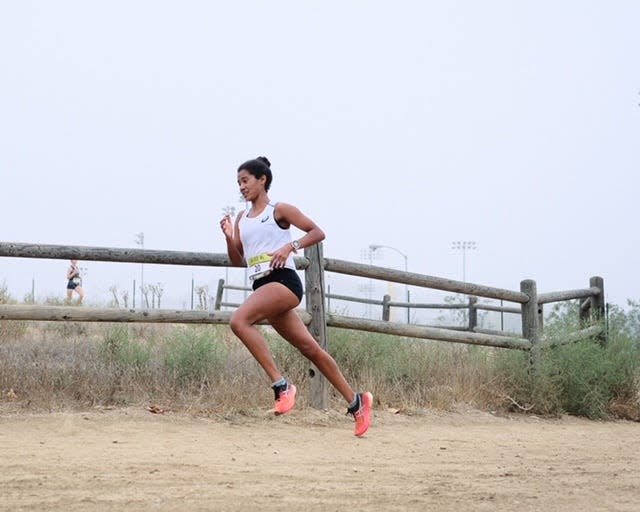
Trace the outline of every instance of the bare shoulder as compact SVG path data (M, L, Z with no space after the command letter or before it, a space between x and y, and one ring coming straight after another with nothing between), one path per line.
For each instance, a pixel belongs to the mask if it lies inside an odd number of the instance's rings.
M286 227L292 225L304 231L308 232L312 230L321 230L314 221L305 214L297 207L288 203L277 203L275 206L274 217L280 224Z
M274 206L274 212L277 217L285 217L292 214L300 213L300 210L295 206L289 203L281 202L277 202Z
M292 224L298 226L301 222L305 222L306 218L299 208L291 204L282 202L279 202L274 205L274 216L277 221L287 227Z

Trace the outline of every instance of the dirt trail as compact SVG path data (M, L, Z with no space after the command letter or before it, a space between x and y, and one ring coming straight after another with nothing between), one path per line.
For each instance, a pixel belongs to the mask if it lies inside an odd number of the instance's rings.
M405 511L410 510L573 511L577 510L636 511L640 509L640 424L629 422L595 422L568 417L558 420L523 417L505 418L475 411L459 413L431 413L418 417L376 411L375 423L367 437L359 440L352 435L352 422L337 411L323 412L306 409L281 417L220 419L194 418L180 413L152 414L142 407L79 413L18 414L0 413L0 510L5 511L247 511Z

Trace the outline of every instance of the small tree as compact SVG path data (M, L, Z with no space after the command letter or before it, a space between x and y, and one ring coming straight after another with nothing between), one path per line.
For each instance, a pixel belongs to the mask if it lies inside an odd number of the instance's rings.
M196 291L198 298L199 303L198 305L198 309L203 310L208 310L208 305L209 289L208 285L204 285L196 287Z
M150 307L149 299L150 287L149 285L145 285L141 287L141 290L143 298L143 303L146 308L149 309Z
M160 282L154 285L149 285L150 290L152 295L152 308L161 308L161 300L163 293L164 289L163 288L163 284Z
M129 307L128 303L129 299L129 294L128 290L125 290L121 292L121 297L123 302L124 308L128 309Z
M120 305L117 292L117 287L116 285L112 285L109 289L112 295L112 300L110 306L113 307L118 308L121 306Z

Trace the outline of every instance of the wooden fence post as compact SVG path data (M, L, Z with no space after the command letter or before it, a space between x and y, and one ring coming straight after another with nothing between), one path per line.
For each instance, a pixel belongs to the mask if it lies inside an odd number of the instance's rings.
M311 317L311 321L308 326L309 332L323 349L327 350L325 298L324 291L325 287L324 268L324 263L322 243L304 249L304 255L309 261L309 265L305 271L305 288L306 308ZM312 363L309 370L310 380L310 405L317 409L326 409L328 403L327 380Z
M214 310L220 310L221 308L221 304L223 297L224 287L225 283L224 279L219 279L216 293L216 297L214 306Z
M520 284L520 291L528 295L529 297L529 301L522 304L522 335L531 342L533 348L538 343L539 339L538 318L539 312L536 281L532 280L523 280Z
M605 309L606 305L604 287L604 281L602 277L598 276L594 276L590 278L590 287L595 287L600 289L600 293L591 297L590 299L591 303L591 317L593 321L602 322L605 320ZM607 343L607 329L603 329L602 333L598 336L599 342L603 345Z
M600 293L591 297L592 303L592 314L596 317L593 319L598 320L604 318L605 308L605 302L604 287L603 278L598 276L590 277L590 287L595 287L600 289Z
M473 332L477 325L478 314L477 309L475 306L478 300L478 298L474 296L469 296L468 301L468 330Z
M582 326L589 321L591 316L592 304L592 297L584 297L579 299L578 304L580 325Z
M383 298L382 307L382 317L383 321L389 321L390 319L390 309L391 309L389 304L391 300L391 296L389 294L385 294Z

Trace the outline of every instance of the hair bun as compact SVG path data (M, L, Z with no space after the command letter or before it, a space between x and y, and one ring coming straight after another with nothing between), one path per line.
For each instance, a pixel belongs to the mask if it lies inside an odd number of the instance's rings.
M266 166L270 168L271 163L270 162L267 158L268 157L262 156L260 156L255 159L262 162L267 165Z

